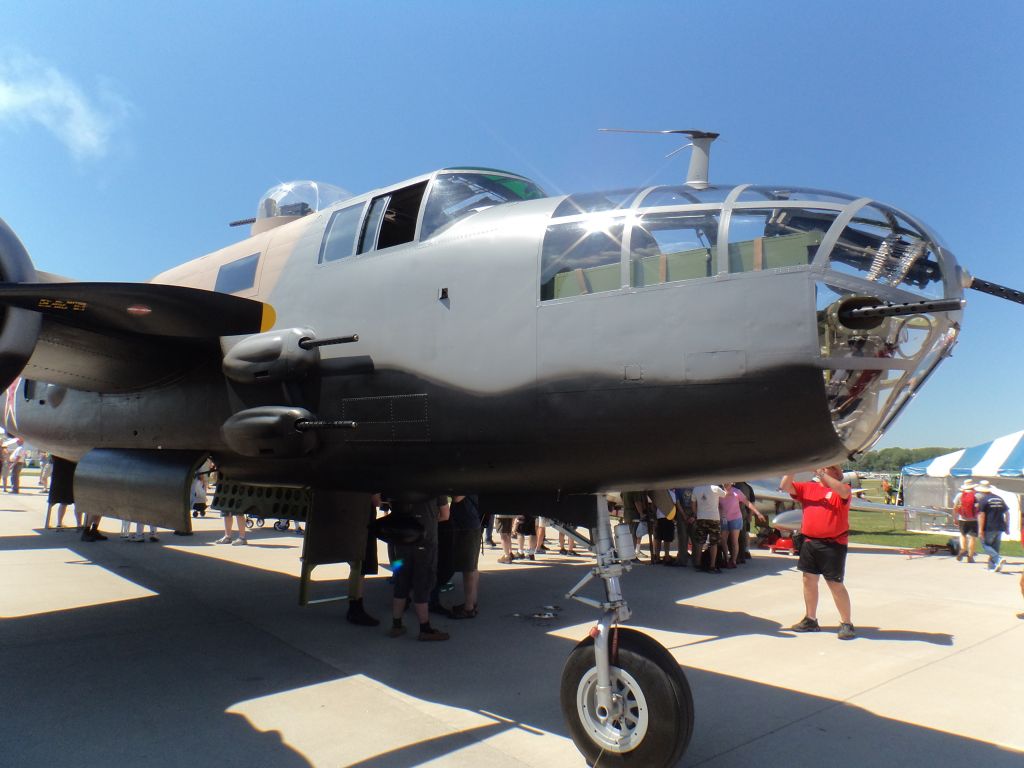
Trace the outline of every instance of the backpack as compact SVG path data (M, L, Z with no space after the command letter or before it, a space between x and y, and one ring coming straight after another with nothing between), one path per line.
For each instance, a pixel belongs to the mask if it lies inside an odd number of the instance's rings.
M970 520L976 519L977 515L974 509L976 498L974 490L963 491L961 495L960 507L957 511L960 517Z

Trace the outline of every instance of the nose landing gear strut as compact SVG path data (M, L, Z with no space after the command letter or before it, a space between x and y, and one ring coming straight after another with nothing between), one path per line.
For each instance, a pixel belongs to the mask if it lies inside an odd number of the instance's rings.
M676 765L689 743L693 728L693 697L682 670L670 653L652 638L632 629L617 626L631 616L621 591L620 577L630 569L634 552L631 534L626 524L617 525L613 539L610 517L606 506L599 503L596 524L592 531L592 543L579 538L573 531L557 526L595 551L597 565L566 595L604 612L588 637L575 646L563 669L560 688L561 708L574 742L589 765L663 767ZM605 598L602 602L577 595L580 590L595 577L604 582Z

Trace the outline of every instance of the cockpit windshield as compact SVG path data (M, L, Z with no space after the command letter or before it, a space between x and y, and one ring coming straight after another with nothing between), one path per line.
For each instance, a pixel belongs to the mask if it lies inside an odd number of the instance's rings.
M432 185L424 211L420 239L425 240L465 216L499 204L542 198L546 196L541 188L524 178L500 173L488 173L460 171L439 174Z

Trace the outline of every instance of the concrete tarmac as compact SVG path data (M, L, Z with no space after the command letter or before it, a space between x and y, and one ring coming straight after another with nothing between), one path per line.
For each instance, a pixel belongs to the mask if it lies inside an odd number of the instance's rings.
M387 638L390 598L385 572L367 580L366 606L383 621L379 629L346 624L343 601L298 607L300 535L269 528L252 531L247 548L213 544L223 531L218 516L198 520L191 538L160 532L160 543L132 543L119 539L120 521L105 521L108 542L82 543L74 530L42 530L45 498L34 492L0 496L0 763L13 768L125 765L155 767L247 766L397 768L416 765L503 768L584 765L567 734L558 703L559 675L567 655L596 619L596 611L563 596L586 572L588 560L548 555L528 564L500 565L492 548L482 557L481 610L476 620L435 620L453 636L447 643L417 643L413 615L407 613L408 636ZM847 566L858 639L837 641L835 608L823 589L820 634L800 635L785 630L803 615L799 578L792 556L756 552L753 561L721 575L640 564L623 581L636 626L655 636L683 666L693 692L697 724L682 766L987 766L1024 765L1024 604L1018 586L1022 563L1014 560L1001 575L942 556L909 558L891 549L854 547ZM345 565L317 569L316 597L344 595ZM458 578L447 602L458 602Z

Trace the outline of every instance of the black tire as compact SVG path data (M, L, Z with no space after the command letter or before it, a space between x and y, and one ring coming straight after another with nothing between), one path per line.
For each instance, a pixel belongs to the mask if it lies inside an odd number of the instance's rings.
M254 526L254 522L251 517L250 519L248 516L245 520L245 524L247 529L252 529Z
M629 715L604 726L591 714L596 680L595 657L592 638L588 638L578 644L567 659L561 678L560 694L561 708L572 738L589 765L642 767L647 768L668 768L676 765L684 753L692 735L694 719L692 693L680 666L666 649L647 635L628 628L613 628L610 640L613 691L626 696Z
M273 527L277 530L282 532L288 529L289 525L289 521L285 520L278 520L274 522Z

